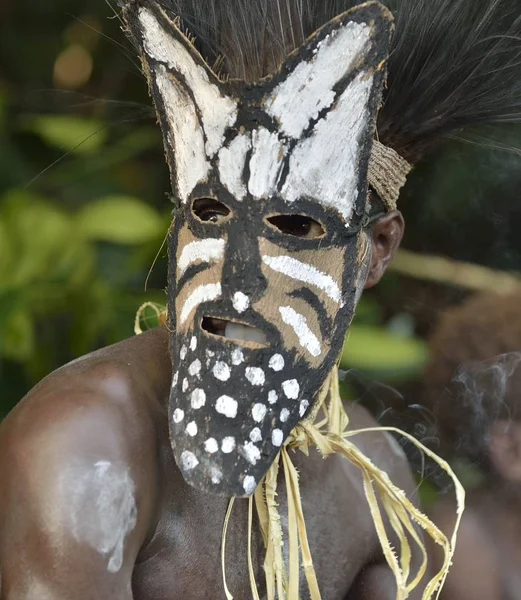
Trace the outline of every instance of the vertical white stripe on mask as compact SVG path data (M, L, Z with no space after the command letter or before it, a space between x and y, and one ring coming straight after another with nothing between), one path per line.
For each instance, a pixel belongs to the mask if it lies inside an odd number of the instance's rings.
M217 262L222 259L224 253L225 243L224 239L214 239L195 241L186 245L183 249L178 262L179 275L183 274L189 266L199 261L207 263Z
M289 277L316 287L326 293L330 299L342 306L342 296L341 291L336 281L330 276L321 272L313 266L302 262L289 256L279 256L277 257L263 256L262 259L265 264L272 269Z
M306 318L289 306L279 307L279 311L285 324L289 325L293 329L299 340L300 345L304 348L314 357L318 357L322 352L321 346L318 339L308 326Z
M186 300L181 311L180 320L181 325L184 324L187 319L194 309L195 309L202 303L214 300L221 296L222 291L220 282L215 284L209 284L200 286L191 293Z

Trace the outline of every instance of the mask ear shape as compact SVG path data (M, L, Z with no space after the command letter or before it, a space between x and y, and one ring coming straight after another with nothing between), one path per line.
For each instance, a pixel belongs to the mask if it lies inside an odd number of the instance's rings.
M171 167L172 184L182 202L186 202L190 194L198 183L205 182L211 169L211 162L224 143L225 131L234 125L237 118L237 101L226 94L222 83L193 46L190 41L180 30L177 22L172 20L156 2L149 2L146 8L135 1L125 9L124 17L134 41L140 50L144 69L149 83L150 92L160 118L168 160Z
M348 224L355 208L360 212L365 206L367 190L367 170L382 89L392 27L392 17L388 10L377 2L370 2L341 15L327 24L296 52L292 54L273 81L274 87L265 97L266 112L278 123L280 131L293 141L294 146L289 159L287 174L280 193L286 201L292 202L301 197L308 197L337 210Z

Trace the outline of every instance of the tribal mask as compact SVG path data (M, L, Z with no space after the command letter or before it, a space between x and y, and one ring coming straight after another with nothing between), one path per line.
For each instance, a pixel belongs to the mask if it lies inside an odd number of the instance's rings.
M200 489L227 496L251 495L297 423L307 414L338 358L365 280L370 259L370 244L364 229L367 201L367 173L391 30L391 15L377 2L365 4L332 20L290 56L278 72L254 84L235 80L223 81L214 74L173 19L155 2L127 6L125 17L132 36L138 45L163 132L177 209L170 242L169 307L173 377L169 413L171 439L176 460L187 482Z

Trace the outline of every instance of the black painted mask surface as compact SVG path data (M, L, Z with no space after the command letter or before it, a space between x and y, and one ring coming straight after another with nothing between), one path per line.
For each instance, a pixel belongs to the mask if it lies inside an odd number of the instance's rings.
M290 57L278 73L256 85L238 81L220 82L162 8L134 3L126 10L126 18L135 41L142 48L143 62L162 127L178 208L170 239L169 308L173 378L169 412L171 440L176 460L187 482L200 489L227 496L251 495L294 426L306 415L338 357L364 282L370 244L361 228L366 205L368 164L391 29L389 13L378 3L368 3L331 21Z

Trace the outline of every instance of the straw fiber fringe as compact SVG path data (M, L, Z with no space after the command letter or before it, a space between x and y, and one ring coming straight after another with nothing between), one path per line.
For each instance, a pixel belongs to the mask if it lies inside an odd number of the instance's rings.
M369 162L368 177L368 182L370 186L378 195L389 211L396 209L401 188L405 185L407 176L413 167L394 150L385 146L377 140L374 140L371 154Z
M253 501L257 508L262 536L266 547L266 554L264 567L268 600L299 600L299 574L301 565L305 574L311 600L322 600L308 542L299 486L298 475L287 450L297 448L307 455L310 447L316 447L324 457L339 453L361 470L366 496L385 558L395 577L397 585L396 600L405 600L420 584L427 571L427 554L425 545L413 525L418 524L444 551L444 561L441 570L425 586L421 600L438 599L452 560L459 526L464 507L465 495L463 488L449 465L410 435L395 428L378 427L346 432L349 421L340 398L338 382L338 371L335 367L320 395L317 405L322 407L326 417L316 423L317 411L295 428L286 444L249 502L249 549L251 546ZM377 468L349 439L355 436L378 431L394 432L405 437L436 462L454 481L458 508L456 525L450 540L420 511L408 500L404 492L395 486L385 472ZM277 477L281 461L283 466L288 497L289 557L289 578L282 552L283 542L276 495ZM234 600L226 585L225 566L226 531L234 500L232 498L225 522L222 547L222 564L227 600ZM411 573L411 541L418 547L422 556L422 563L416 573ZM392 529L399 539L399 554L395 553L391 544L384 517L388 519ZM259 598L250 552L248 564L253 598Z

